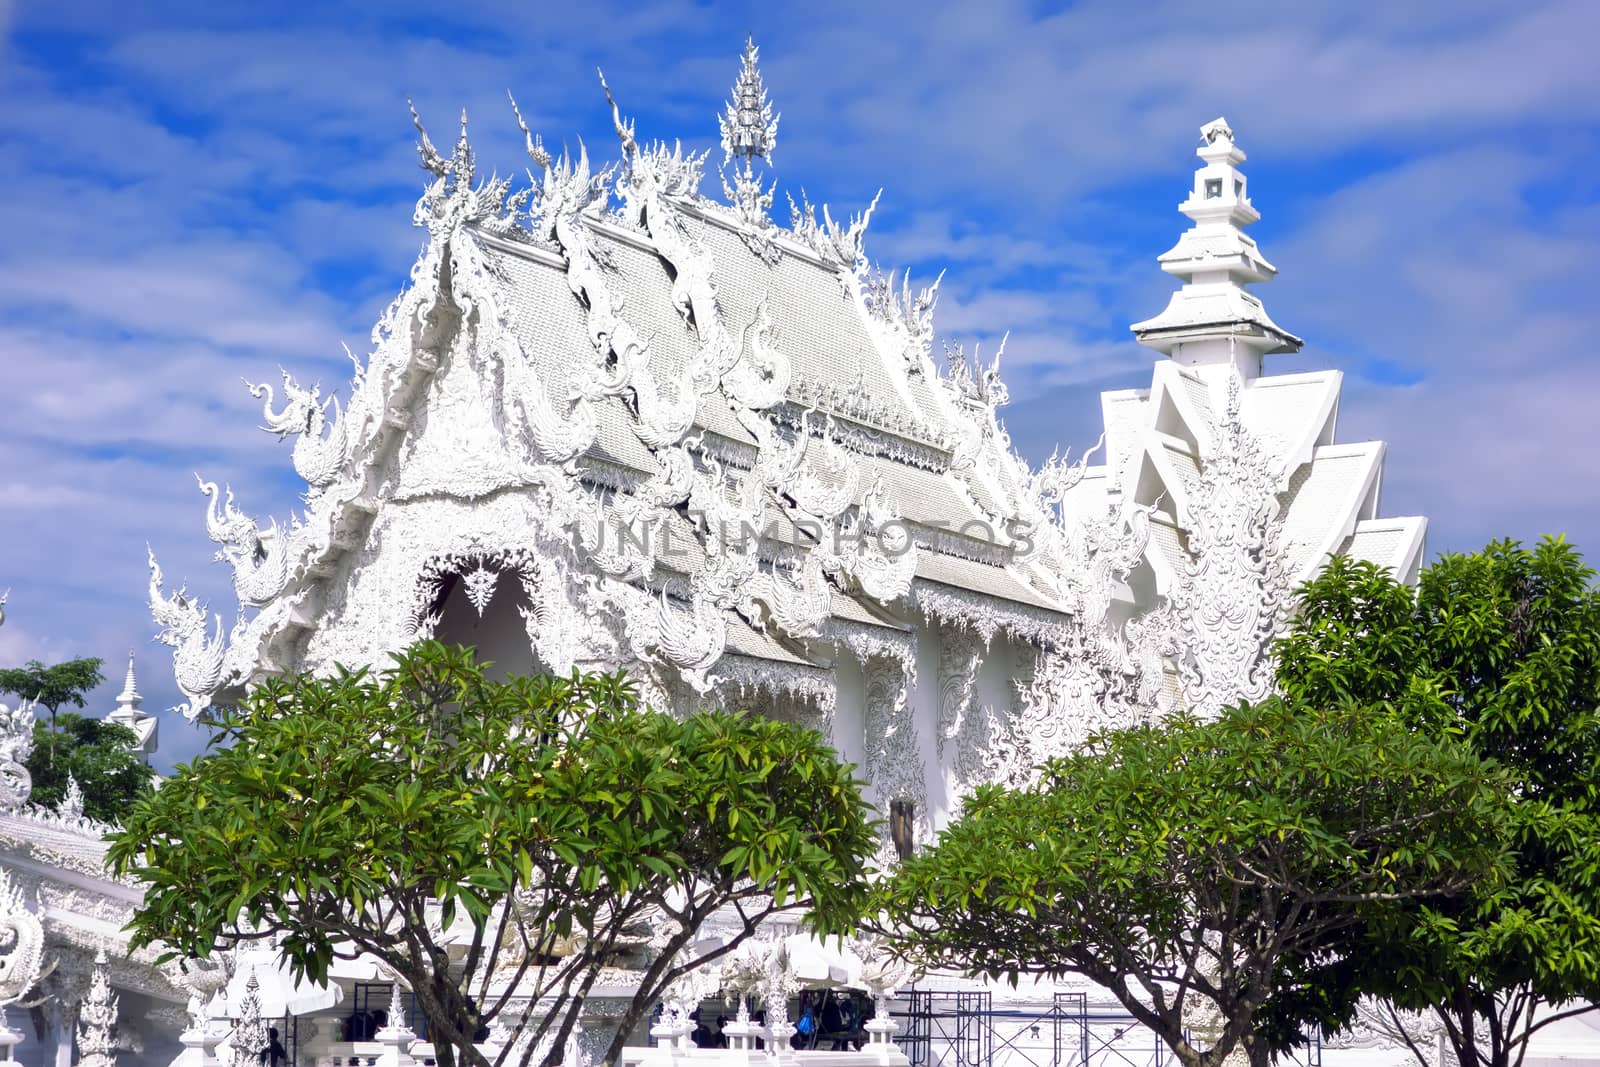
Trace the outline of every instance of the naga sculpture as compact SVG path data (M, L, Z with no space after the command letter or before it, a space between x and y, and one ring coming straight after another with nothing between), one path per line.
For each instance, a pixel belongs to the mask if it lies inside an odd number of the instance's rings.
M188 699L183 711L190 721L196 720L209 705L212 697L224 682L226 646L220 615L214 616L214 635L208 636L205 606L188 595L186 586L168 595L163 592L163 574L152 552L147 550L150 573L148 600L154 621L160 628L156 639L174 649L174 673L179 688Z
M275 519L266 532L235 507L231 488L225 487L220 495L216 483L203 481L197 476L200 491L207 497L207 532L211 540L220 546L215 558L230 565L236 594L241 605L257 606L270 602L282 591L289 578L293 535L299 527L293 522L288 529L280 529Z
M31 702L23 702L13 709L0 702L0 812L15 812L27 804L31 791L32 780L25 763L33 750L34 739L35 705Z
M284 406L281 411L273 412L274 393L270 383L255 384L245 383L252 397L263 400L263 428L282 439L291 434L299 435L291 453L294 469L315 491L323 489L335 479L346 459L346 429L336 395L322 401L318 385L308 390L298 385L287 371L282 371ZM327 409L331 403L333 410L332 419L328 420ZM331 431L324 437L324 429L331 424Z
M44 931L39 919L26 908L21 887L13 882L8 871L0 866L0 1013L5 1006L19 1002L36 986L44 973ZM4 1016L0 1014L0 1027L4 1026Z

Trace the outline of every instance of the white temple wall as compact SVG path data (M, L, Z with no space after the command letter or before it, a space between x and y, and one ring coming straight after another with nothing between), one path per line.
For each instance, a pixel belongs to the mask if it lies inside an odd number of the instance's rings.
M976 689L976 701L978 706L992 708L1002 715L1009 715L1015 699L1014 680L1016 675L1018 651L1014 639L998 633L990 642L985 654L981 657Z
M915 678L907 693L908 706L911 711L926 789L927 816L930 825L936 828L948 822L949 804L943 775L940 771L936 740L939 728L939 665L942 642L940 631L923 621L915 627Z
M858 778L866 776L865 714L865 680L861 666L852 656L841 652L834 661L836 694L830 741L843 760L856 765ZM875 795L870 798L882 808L882 803Z

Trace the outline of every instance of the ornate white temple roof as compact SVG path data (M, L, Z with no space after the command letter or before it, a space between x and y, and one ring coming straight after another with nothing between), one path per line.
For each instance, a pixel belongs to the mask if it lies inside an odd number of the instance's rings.
M521 585L527 639L543 667L628 666L657 701L757 688L829 705L835 655L891 655L909 666L920 627L1008 634L1041 656L1029 700L1060 703L1050 671L1093 670L1099 682L1072 681L1077 704L1145 706L1165 692L1209 707L1216 687L1183 678L1198 617L1232 595L1215 578L1271 584L1280 605L1251 620L1226 654L1255 678L1291 587L1336 550L1361 550L1408 574L1421 558L1421 521L1383 523L1376 510L1382 447L1334 444L1338 373L1261 377L1260 356L1299 348L1245 288L1275 273L1242 227L1256 221L1230 128L1222 120L1206 125L1192 192L1180 208L1195 224L1160 261L1185 284L1163 314L1134 327L1141 340L1164 354L1149 389L1107 394L1103 466L1055 458L1037 470L1015 455L996 411L1008 401L998 364L949 347L942 368L931 353L938 280L923 288L871 266L863 248L872 205L844 223L801 198L784 228L770 219L777 126L750 43L723 116L722 204L700 194L706 157L660 141L643 143L602 77L621 155L597 168L584 150L556 159L523 123L535 185L479 177L464 122L448 157L415 119L429 184L414 215L430 239L342 400L296 384L252 386L271 432L296 436L292 461L307 483L305 514L262 526L235 507L231 492L203 480L208 532L232 567L242 612L232 630L181 591L168 593L152 558L151 604L195 715L215 696L277 670L374 663L435 627L457 582L482 618L508 575ZM1206 526L1221 521L1273 541L1263 574L1205 559L1236 540Z
M870 268L861 245L872 207L843 225L809 203L793 205L788 229L769 221L761 174L777 135L750 45L723 125L725 206L698 195L704 157L659 143L644 146L613 103L622 160L595 170L585 154L554 160L530 132L527 150L544 175L531 191L479 180L464 126L452 156L439 153L418 121L423 162L435 177L415 215L432 237L409 288L388 312L345 405L284 379L283 408L270 385L255 386L270 430L299 435L293 457L308 486L306 515L263 529L236 509L230 493L204 481L209 531L235 569L241 604L257 610L225 639L190 599L152 587L152 604L178 654L179 678L195 713L213 693L267 671L355 650L319 647L315 629L359 594L347 586L387 513L463 500L484 511L540 512L528 541L580 540L558 567L577 577L593 607L628 618L615 658L665 663L702 690L724 651L781 664L825 666L828 635L845 625L901 632L914 586L945 587L1032 612L1075 613L1071 591L1017 551L1016 531L1043 521L1030 470L1013 453L994 412L1006 399L995 368L974 368L959 353L943 374L930 353L937 282L923 289ZM393 645L426 630L430 591L418 588L386 627ZM509 546L462 531L456 547L436 546L431 556L497 557ZM671 546L597 541L601 529L621 521ZM749 547L727 543L744 526L762 533ZM563 669L571 657L546 646L540 659Z

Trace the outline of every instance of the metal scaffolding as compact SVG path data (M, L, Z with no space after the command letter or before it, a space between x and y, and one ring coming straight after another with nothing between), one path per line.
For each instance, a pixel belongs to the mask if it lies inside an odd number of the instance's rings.
M1057 992L1049 1006L995 1008L992 993L986 990L912 990L902 994L891 1013L901 1025L896 1039L915 1067L1170 1067L1178 1061L1158 1037L1122 1009L1103 1005L1090 1006L1084 992ZM1314 1033L1304 1047L1278 1060L1279 1067L1321 1067L1320 1041Z

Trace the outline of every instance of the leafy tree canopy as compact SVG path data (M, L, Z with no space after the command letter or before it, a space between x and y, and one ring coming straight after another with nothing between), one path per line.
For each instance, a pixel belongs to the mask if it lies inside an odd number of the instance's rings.
M849 767L811 730L744 714L699 713L683 721L638 707L632 687L619 675L489 679L470 651L427 641L396 657L392 670L269 680L221 718L221 743L136 804L108 853L113 868L147 882L145 900L132 923L134 945L163 942L176 957L206 954L223 941L277 936L295 969L320 980L337 953L369 952L394 970L415 995L443 1065L489 1063L473 1040L496 1017L523 1040L508 1043L495 1062L558 1062L584 996L630 936L654 916L669 920L665 947L648 963L608 1060L665 989L695 963L685 951L708 914L725 907L744 920L737 944L768 914L803 908L816 929L841 930L852 926L866 897L862 865L875 846L874 825ZM519 1016L526 997L542 998L550 1013L524 1023Z
M69 778L76 780L83 794L85 814L107 822L120 822L135 800L151 791L153 772L133 750L138 738L126 726L65 712L56 723L55 738L59 745L53 763L45 753L50 729L44 722L34 725L34 747L26 765L32 779L31 802L50 808L59 804L67 790Z
M103 660L96 658L80 658L49 666L37 660L30 660L24 667L0 669L0 693L13 694L26 701L33 701L46 708L50 716L51 730L46 744L47 760L53 764L56 750L55 726L58 709L67 704L80 708L84 708L86 695L105 680L102 672Z
M105 680L101 670L104 662L98 658L80 658L48 666L37 660L31 660L22 668L0 668L0 693L13 694L25 700L36 701L53 713L66 703L79 708L84 707L86 694Z
M931 849L907 861L877 892L889 927L920 962L1001 976L1082 974L1107 988L1133 1016L1156 1032L1187 1067L1214 1067L1237 1047L1258 1065L1331 1008L1305 992L1304 980L1344 932L1362 922L1378 926L1407 901L1447 899L1479 881L1498 883L1510 864L1507 792L1502 775L1455 740L1410 731L1384 710L1344 703L1330 710L1272 700L1228 710L1212 722L1187 715L1094 738L1081 753L1047 764L1038 783L1023 789L980 788ZM1221 1015L1216 1034L1192 1039L1185 1030L1206 1010Z
M1533 1015L1539 1007L1600 998L1600 672L1600 593L1577 551L1560 538L1547 538L1531 550L1511 541L1494 542L1477 554L1447 554L1423 571L1415 591L1373 565L1336 558L1303 592L1303 611L1278 649L1279 685L1294 697L1317 704L1342 699L1393 705L1411 729L1455 737L1508 769L1517 801L1518 865L1515 878L1482 884L1463 901L1410 908L1401 934L1384 930L1363 955L1368 964L1351 978L1407 1007L1434 1010L1463 1063L1500 1066L1520 1062L1533 1031L1579 1007Z

